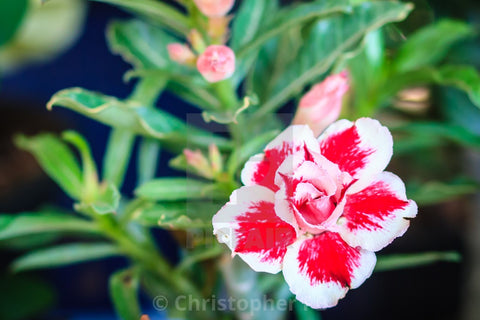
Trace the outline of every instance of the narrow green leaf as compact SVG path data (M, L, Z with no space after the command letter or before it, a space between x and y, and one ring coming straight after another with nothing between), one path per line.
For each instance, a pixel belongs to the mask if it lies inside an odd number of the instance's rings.
M295 313L298 319L305 320L321 320L321 316L319 311L311 308L298 301L295 301L294 307Z
M418 205L430 205L449 201L462 196L474 194L480 190L480 184L475 181L463 179L447 183L436 181L431 181L417 185L413 184L407 184L407 193L409 198L417 202Z
M285 31L299 25L302 25L315 19L319 19L336 13L345 12L349 12L351 8L347 0L328 0L324 1L321 1L303 4L297 4L284 8L276 14L276 17L265 28L261 28L254 39L239 49L237 53L238 57L242 58L251 52L258 49L270 39L281 34Z
M468 94L470 99L476 106L480 108L480 73L472 66L459 66L448 65L437 68L437 72L434 72L433 78L436 84L455 87L456 88L462 90Z
M415 122L400 126L392 127L390 128L393 133L400 133L411 137L414 139L426 139L428 138L433 141L440 141L443 139L446 141L451 141L467 147L478 149L480 148L480 136L474 134L460 126L436 122Z
M275 1L263 1L265 6L262 8L258 1L249 3L259 10L263 8L263 13L262 17L251 16L245 19L246 22L252 19L250 27L245 29L250 34L259 22L261 26L256 32L254 38L249 34L245 33L248 38L248 42L242 38L240 41L245 42L239 49L235 49L237 60L236 70L232 78L233 84L238 85L247 73L251 65L255 63L259 50L269 41L293 29L301 27L311 22L336 13L347 12L351 9L347 0L333 1L335 0L328 0L302 4L296 4L283 8L278 12ZM243 22L240 20L238 30ZM261 14L255 11L256 15ZM248 16L250 12L244 14Z
M183 229L206 228L211 228L212 226L211 220L214 214L221 208L224 203L205 202L195 201L189 201L185 202L167 202L159 204L145 206L136 210L132 217L133 220L143 225L163 227L169 229Z
M443 19L433 24L427 26L421 29L409 37L399 50L394 61L394 69L398 72L404 72L413 70L422 67L431 66L441 61L446 55L451 47L457 42L468 37L473 35L474 29L464 22L447 19Z
M110 296L116 311L119 317L124 320L138 320L142 314L141 311L138 299L138 292L139 280L135 273L131 270L123 270L115 273L111 276L109 280Z
M118 188L122 185L128 166L135 139L135 135L129 131L117 128L113 128L110 133L106 151L103 161L103 179L112 183Z
M177 151L181 150L188 144L194 145L206 148L211 144L215 144L220 148L229 148L230 144L228 140L197 128L191 126L187 126L184 122L164 111L148 107L143 106L134 102L122 102L115 98L79 88L64 89L55 94L47 104L47 108L50 109L54 106L60 106L71 109L95 120L110 126L127 130L132 132L163 141L164 145L170 149Z
M162 178L149 181L139 187L135 190L135 194L139 197L151 200L162 201L170 201L186 199L192 200L193 199L224 199L226 196L224 192L218 189L216 185L211 183L208 183L193 179L179 178Z
M260 135L254 138L247 142L242 146L234 150L230 156L227 163L227 172L232 175L253 155L261 152L268 142L274 139L279 133L277 130L273 130Z
M15 320L38 319L41 314L48 310L52 310L55 306L57 298L55 288L43 277L30 274L9 274L3 271L0 280L0 291L2 294L2 299L0 299L0 319L5 320Z
M44 247L57 241L58 241L62 234L56 233L45 233L43 234L31 234L26 236L10 239L4 240L0 240L0 249L15 250L29 250L37 248Z
M161 150L161 146L159 142L149 138L145 138L141 141L138 153L137 178L137 185L141 185L153 179L155 175L159 159Z
M103 214L116 213L121 197L120 193L116 187L111 183L107 183L101 185L99 189L95 191L94 197L89 201L85 201L75 204L75 209L79 212L87 213L92 214Z
M28 0L11 0L9 1L0 1L0 19L1 23L0 34L0 46L1 46L8 42L15 34L17 30L21 24L26 13L28 8L29 2Z
M11 266L11 269L16 272L35 269L60 267L72 264L88 261L101 259L122 254L120 250L114 245L107 243L77 243L71 244L61 245L44 249L33 251L15 260Z
M151 21L167 28L180 35L186 35L190 30L190 23L188 18L170 5L159 1L151 0L92 0L93 1L102 2L118 6L126 10L147 18Z
M187 253L185 257L176 268L176 272L182 273L197 263L205 260L214 258L220 255L225 251L223 247L217 244L213 244L213 245L206 247L199 248Z
M355 45L368 33L386 24L404 19L413 8L412 4L389 1L363 3L353 7L353 12L333 16L322 20L313 26L296 60L288 66L287 70L278 80L272 93L272 97L264 103L256 116L260 117L275 110L295 95L300 93L305 86L313 82L330 68L337 58L349 50L355 49Z
M91 153L90 147L88 143L83 136L78 133L74 131L66 131L62 133L62 138L66 141L75 146L80 154L82 160L83 182L82 195L82 199L91 197L95 195L97 189L98 181L98 175L96 166L95 162Z
M83 179L81 169L73 153L63 141L53 135L49 134L42 134L32 137L26 137L22 135L16 137L15 141L17 146L32 153L45 171L69 196L75 199L80 198L83 188Z
M461 257L459 253L452 251L447 252L431 252L408 254L398 254L382 256L379 256L374 271L388 271L392 270L410 268L422 266L431 264L439 262L461 262Z
M178 42L178 40L166 33L161 29L139 20L130 20L128 21L115 21L110 23L107 28L107 42L111 51L122 56L124 60L130 63L137 69L161 69L165 70L174 68L179 65L170 60L167 49L167 44Z
M379 99L381 103L385 103L397 94L400 90L411 87L421 85L436 84L444 86L451 86L464 91L468 94L470 99L476 106L480 108L480 73L472 66L445 65L438 67L424 67L410 72L400 73L389 79L384 84L379 90L380 97Z
M91 233L98 233L99 231L97 227L94 223L66 214L43 212L35 213L25 212L11 215L5 214L0 214L0 240L6 240L24 236L29 236L35 234L66 232Z
M260 28L268 21L268 17L274 17L279 6L277 0L262 1L254 0L246 0L242 1L234 19L231 34L232 34L230 44L231 48L235 51L250 41L254 39L254 37L258 35Z

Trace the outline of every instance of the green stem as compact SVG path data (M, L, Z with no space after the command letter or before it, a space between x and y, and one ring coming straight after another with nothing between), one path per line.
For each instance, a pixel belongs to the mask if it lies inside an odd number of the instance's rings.
M235 90L232 83L229 79L225 79L227 80L220 81L212 84L212 87L220 101L221 101L223 110L234 110L238 107L239 103Z
M146 77L141 79L136 85L134 90L128 99L129 100L133 100L143 104L148 107L149 106L153 106L167 84L168 82L168 77L165 76L161 78L157 77Z
M229 79L228 79L212 84L212 87L215 92L217 97L220 101L222 105L222 110L227 111L234 112L239 107L240 103L232 83ZM230 123L228 126L231 135L234 141L236 147L240 147L244 142L243 136L242 125L244 122L244 118L242 114L238 114L236 118L236 123Z
M154 250L145 247L133 239L131 235L121 229L121 226L113 219L109 216L97 216L97 220L99 223L101 228L110 239L117 243L124 252L152 272L156 274L181 294L190 294L196 297L200 298L202 297L199 291L192 284L182 277L175 274L170 264Z

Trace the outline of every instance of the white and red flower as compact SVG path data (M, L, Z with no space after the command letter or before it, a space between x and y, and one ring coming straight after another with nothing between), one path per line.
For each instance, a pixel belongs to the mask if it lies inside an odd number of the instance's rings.
M369 118L362 118L353 123L347 120L335 121L317 140L307 125L292 125L266 146L264 153L253 156L246 164L242 172L242 182L246 185L232 192L230 200L213 218L214 231L220 242L227 244L234 254L238 255L256 271L275 273L282 271L286 281L298 300L314 308L325 308L334 306L351 289L360 286L371 274L376 262L375 252L383 248L406 231L409 225L409 219L416 216L417 208L415 202L407 199L403 182L396 175L384 171L392 155L392 138L390 132L377 121Z

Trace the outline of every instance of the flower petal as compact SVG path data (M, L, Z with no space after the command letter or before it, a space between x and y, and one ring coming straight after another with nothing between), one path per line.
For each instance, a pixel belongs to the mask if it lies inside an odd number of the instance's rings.
M381 172L385 169L389 162L393 152L393 142L392 137L388 129L380 124L377 120L366 118L362 118L353 123L347 120L340 120L329 126L319 138L321 154L334 163L336 163L342 171L347 172L355 179L368 178Z
M280 272L282 262L286 251L286 247L295 241L296 237L295 229L276 216L274 208L274 193L267 188L260 186L251 186L238 189L233 192L228 203L213 217L212 221L215 234L220 242L227 244L234 254L237 253L253 270L273 273Z
M381 172L369 186L358 192L352 193L349 188L345 197L345 206L342 215L339 220L338 229L343 239L352 246L359 246L365 249L373 251L378 251L390 243L397 237L402 236L409 226L409 220L404 218L414 218L417 213L417 206L415 202L407 199L404 184L399 177L389 172ZM356 189L355 184L351 186L352 190Z
M345 296L349 288L355 288L362 284L372 273L376 262L376 258L373 252L351 247L335 232L325 232L313 238L297 240L294 244L289 247L285 256L283 266L283 273L286 281L298 300L311 307L317 309L335 306L339 300Z
M253 185L257 184L265 186L274 191L278 191L278 186L275 185L275 179L276 171L288 156L295 153L299 153L303 154L307 152L312 152L319 153L319 146L310 128L305 125L298 125L294 126L290 126L266 146L264 150L264 154L258 154L251 157L246 164L241 175L242 181L244 185Z

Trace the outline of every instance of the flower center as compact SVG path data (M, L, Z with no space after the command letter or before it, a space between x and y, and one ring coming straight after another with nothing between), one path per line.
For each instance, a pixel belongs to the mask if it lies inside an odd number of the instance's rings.
M310 199L308 199L302 203L297 204L297 208L298 210L306 222L312 225L320 225L330 217L334 210L336 206L337 202L334 196L329 196L322 194Z

